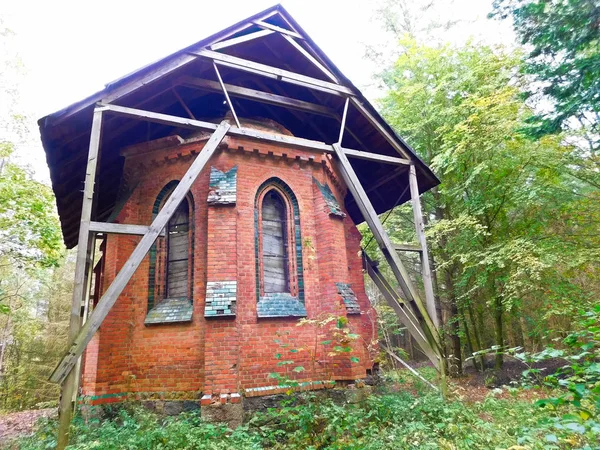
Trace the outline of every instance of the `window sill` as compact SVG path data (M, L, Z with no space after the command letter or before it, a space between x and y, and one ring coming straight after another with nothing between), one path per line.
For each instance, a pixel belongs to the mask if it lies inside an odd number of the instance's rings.
M193 305L191 301L187 299L176 298L174 299L165 299L151 309L148 313L144 322L145 325L149 325L171 323L192 322Z
M288 293L270 293L261 296L257 305L257 314L259 318L292 317L306 317L307 315L305 305L296 298Z

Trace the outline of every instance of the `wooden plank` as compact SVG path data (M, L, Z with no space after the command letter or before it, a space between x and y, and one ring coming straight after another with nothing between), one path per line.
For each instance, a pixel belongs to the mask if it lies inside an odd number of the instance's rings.
M415 303L423 317L428 330L433 337L438 348L441 349L441 341L438 330L435 326L418 292L413 284L407 271L396 252L384 228L358 178L344 152L338 144L332 144L334 150L339 162L338 166L346 184L355 199L358 206L389 264L402 290L407 298Z
M439 388L438 388L422 376L414 369L407 363L389 349L389 348L382 344L380 344L383 349L392 357L403 365L407 369L416 377L428 385L437 392L440 392Z
M342 144L343 136L345 128L349 104L349 98L346 98L343 111L342 118L340 122L340 128L339 135L337 143L341 146Z
M172 193L154 220L149 230L142 238L124 265L102 297L89 320L72 342L68 351L52 374L50 380L54 382L61 382L71 371L76 361L100 326L114 304L157 238L189 191L193 183L212 156L230 128L229 124L223 120L214 132Z
M216 63L213 60L213 66L217 77L221 87L227 103L236 123L238 128L241 128L241 126L233 105L229 96L226 89Z
M195 120L196 118L192 112L188 107L177 91L175 87L174 88L173 86L172 91L180 104L184 109L190 118Z
M230 96L254 100L263 103L277 106L288 107L292 109L324 115L332 117L338 117L334 110L325 106L267 92L233 85L225 83L224 85ZM186 76L180 79L181 84L188 87L204 89L215 92L221 92L222 90L219 83L214 81Z
M185 128L213 131L217 128L216 124L158 113L131 108L114 105L102 105L104 111L123 116L135 118L163 124ZM316 141L284 135L275 134L252 129L232 127L228 132L228 134L235 136L266 141L283 145L302 148L310 150L323 152L332 153L331 146L323 142Z
M384 297L388 305L393 309L401 323L415 340L424 353L436 367L439 365L439 358L430 344L421 328L421 325L407 305L402 302L398 295L385 279L365 253L365 267L368 274Z
M357 98L353 97L352 96L351 100L353 104L370 123L374 127L382 134L388 143L405 158L409 160L412 159L409 153L403 146L399 144L398 139L387 131L381 124Z
M185 128L213 131L218 127L212 123L132 108L115 105L101 105L102 110L110 113L132 118L141 119L157 123ZM229 130L228 134L235 136L267 141L273 143L327 153L333 153L332 146L323 142L289 136L270 133L247 128L239 128L233 127ZM408 161L401 158L398 158L350 149L343 148L343 152L348 156L353 158L369 160L385 163L405 165Z
M252 40L259 38L261 38L274 33L275 31L267 29L262 29L262 30L226 40L221 41L211 45L210 49L215 51L218 50L235 45Z
M116 223L97 222L92 221L89 228L90 230L98 233L111 234L138 235L143 235L147 233L151 227L143 225L124 224ZM160 236L165 237L165 232L163 229L159 235Z
M422 253L422 250L420 245L407 244L394 244L394 248L396 251L411 252Z
M269 30L275 31L283 35L290 36L303 40L304 38L303 36L296 32L265 22L261 20L256 20L252 22L261 28Z
M333 82L339 85L339 80L322 64L292 37L286 34L282 34L282 37L286 40L298 51L307 59Z
M348 87L329 82L324 81L311 77L295 73L290 71L251 61L233 56L220 53L209 50L203 50L192 53L198 56L204 57L220 63L225 63L229 66L243 70L252 69L254 73L258 72L262 74L267 74L271 76L279 77L283 81L296 81L301 82L309 87L316 88L318 87L327 89L327 90L352 96L355 93Z
M414 219L417 236L422 252L422 272L425 294L427 310L435 326L439 329L440 325L435 307L435 300L428 252L424 229L424 224L423 220L415 166L411 165L409 171L409 181Z
M410 160L394 157L367 152L360 151L356 150L343 148L344 153L348 156L353 158L366 160L389 164L398 165L409 165L411 164Z
M80 225L74 279L74 284L69 325L68 337L71 342L80 333L81 323L81 305L85 295L85 290L88 285L87 275L91 264L90 256L95 240L91 234L89 229L94 201L94 188L99 156L103 114L100 110L96 109L93 116L84 187ZM59 426L57 444L57 448L61 450L67 446L69 441L69 432L73 409L72 401L78 383L77 376L77 371L70 371L67 377L60 380L63 384L61 390L61 396L59 406Z

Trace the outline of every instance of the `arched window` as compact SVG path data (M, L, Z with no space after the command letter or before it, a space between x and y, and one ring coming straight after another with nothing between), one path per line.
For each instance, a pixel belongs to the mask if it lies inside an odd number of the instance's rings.
M255 202L256 277L257 293L257 313L259 317L306 317L306 310L304 306L304 290L301 237L300 230L300 216L297 199L289 187L281 179L271 178L263 183L258 189Z
M148 307L149 311L165 300L192 300L193 246L194 228L193 223L193 198L189 193L177 208L166 226L164 237L159 237L150 252L149 289ZM178 183L177 181L172 181L164 187L155 202L153 210L154 219Z
M165 290L167 298L187 298L190 292L189 285L189 263L190 255L189 249L190 245L189 238L190 223L189 216L189 206L186 198L178 207L167 225L166 241L166 271Z
M288 254L289 245L287 237L287 220L286 207L283 199L279 193L275 190L270 190L264 197L262 203L261 225L262 227L262 256L264 287L263 289L265 293L277 293L290 292L289 277L289 252Z

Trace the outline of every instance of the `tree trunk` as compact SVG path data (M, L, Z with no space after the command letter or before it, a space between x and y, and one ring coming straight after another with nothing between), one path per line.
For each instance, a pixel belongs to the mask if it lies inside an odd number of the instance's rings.
M521 327L521 324L519 320L519 311L515 310L515 311L511 316L511 333L513 337L514 345L516 347L520 347L524 348L525 344L523 336L523 331Z
M481 338L480 333L475 320L475 315L473 309L472 303L469 301L467 308L472 326L474 339L474 351L477 352L482 350ZM481 371L485 371L485 358L482 354L480 357L480 363Z
M494 301L494 310L495 332L495 345L498 347L496 352L495 359L495 369L500 370L503 365L504 337L503 336L503 307L502 302L499 296L495 296Z
M465 342L467 349L468 354L472 357L474 353L472 339L466 316L463 308L461 308L459 312L460 315L465 337ZM482 366L480 369L477 358L473 356L473 365L476 370L480 372L484 371Z
M455 377L462 374L462 364L461 345L459 333L459 318L457 302L455 295L452 273L448 270L445 270L445 281L447 292L447 324L450 352L448 359L449 363L449 372L451 376Z

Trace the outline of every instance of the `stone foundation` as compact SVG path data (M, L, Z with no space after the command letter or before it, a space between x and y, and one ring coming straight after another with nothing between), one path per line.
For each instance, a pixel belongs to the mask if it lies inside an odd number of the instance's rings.
M86 417L109 418L114 416L116 408L139 404L145 408L157 414L168 416L174 416L185 412L200 411L201 418L210 423L225 423L229 428L234 429L249 421L255 413L281 407L282 403L292 401L292 404L301 404L309 400L303 394L308 391L297 388L297 392L291 395L280 393L260 396L244 397L237 393L216 395L205 395L199 400L163 400L157 399L141 400L139 396L122 397L123 402L115 403L105 403L93 406L89 400L81 399L80 413ZM372 387L359 382L352 384L311 391L317 397L330 399L338 404L350 404L359 403L366 400L372 394ZM286 389L280 388L278 393Z

